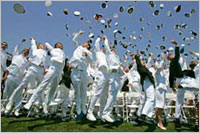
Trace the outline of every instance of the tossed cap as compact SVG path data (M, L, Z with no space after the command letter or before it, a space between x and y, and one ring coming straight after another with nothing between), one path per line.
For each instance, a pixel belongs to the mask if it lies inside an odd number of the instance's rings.
M167 16L169 17L173 16L172 15L171 11L167 11Z
M47 16L53 16L53 15L49 10L47 13Z
M69 14L68 8L67 10L65 7L64 12L64 14L67 15Z
M106 3L102 3L101 6L103 9L108 7Z
M174 7L174 9L176 12L180 12L181 10L181 5L178 5Z
M132 14L134 10L134 7L133 6L129 6L128 10L126 11L130 14Z
M74 11L74 15L76 16L80 16L81 13L78 11Z
M20 14L24 14L25 13L25 9L23 5L19 3L16 3L16 5L15 3L13 7L15 12Z
M164 8L164 4L160 4L160 9L163 9Z
M153 14L153 16L155 16L159 15L159 10L155 10Z
M46 7L50 7L52 4L53 3L49 0L47 0L46 2L45 0L45 5Z
M117 18L116 19L120 16L116 13L114 13L113 16L113 18Z
M119 10L120 12L124 12L124 10L125 10L123 6L121 6Z

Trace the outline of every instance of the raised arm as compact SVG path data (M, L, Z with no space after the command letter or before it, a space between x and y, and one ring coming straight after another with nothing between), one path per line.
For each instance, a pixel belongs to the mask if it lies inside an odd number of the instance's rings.
M32 46L31 45L32 53L34 56L34 51L37 50L37 47L35 39L31 38L31 42Z
M100 43L99 43L101 39L99 36L95 42L95 48L96 52L99 52L100 50Z
M45 45L47 48L47 49L51 51L52 49L53 51L53 47L47 42L46 41Z
M152 66L153 62L153 53L151 53L149 59L148 57L147 68L150 68Z
M102 37L105 39L104 44L106 52L106 53L111 54L112 52L109 45L108 40L106 36Z
M78 40L77 40L80 35L84 33L84 31L79 31L78 33L74 33L74 36L72 40L73 40L75 48L76 48L80 45L79 44Z

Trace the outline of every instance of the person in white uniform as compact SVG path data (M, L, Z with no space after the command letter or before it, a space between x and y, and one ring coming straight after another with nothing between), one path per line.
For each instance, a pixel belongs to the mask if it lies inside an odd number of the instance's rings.
M3 77L4 71L5 71L7 66L6 67L6 62L8 58L8 56L6 50L8 46L6 42L2 42L1 45L1 77Z
M11 65L7 68L5 76L7 76L7 81L6 79L5 87L3 95L3 99L7 99L9 101L4 105L6 106L5 113L7 115L9 115L14 103L17 105L21 104L20 103L21 98L20 96L16 97L13 101L12 96L12 94L15 88L19 85L23 78L25 73L25 71L28 67L29 65L28 58L29 52L29 48L24 49L19 55L19 53L20 45L17 45L14 52ZM16 105L15 107L17 107Z
M155 93L155 97L156 101L155 100L156 115L156 119L158 123L157 126L163 130L167 130L166 129L163 124L162 121L162 116L161 118L163 110L165 107L165 101L167 88L166 83L166 79L165 72L164 70L165 66L164 62L165 64L166 55L162 54L162 59L160 63L158 65L158 62L155 63L156 68L155 77L156 89Z
M108 40L106 36L103 37L105 40L104 44L105 48L106 58L108 65L109 83L109 93L107 101L104 109L102 114L102 118L108 122L114 122L114 118L112 118L112 114L113 104L116 99L117 95L117 94L121 88L121 82L120 78L124 73L120 66L120 60L116 52L116 49L114 48L111 49L109 45Z
M75 90L75 100L77 116L76 119L77 122L80 122L86 119L86 110L87 96L86 92L87 86L87 68L89 64L92 64L92 53L88 50L90 50L90 46L89 42L85 42L81 45L80 46L77 40L77 39L80 35L84 33L83 31L79 31L79 32L74 34L73 42L74 42L76 48L74 52L72 57L69 62L70 63L72 67L71 78L73 86Z
M96 103L99 98L100 100L100 105L98 114L101 119L102 119L102 115L104 107L105 107L106 101L106 97L108 94L108 75L107 70L108 72L108 66L107 62L104 47L100 48L100 40L103 38L99 37L98 37L95 43L96 61L97 69L99 69L95 72L97 72L96 76L97 75L96 79L97 81L97 85L95 90L94 95L91 99L91 100L87 115L87 119L91 121L96 121L96 119L94 115L93 114L94 108Z
M32 105L36 100L38 98L39 98L43 90L48 86L49 86L45 99L45 101L43 105L43 110L46 115L50 114L49 113L48 110L48 106L53 98L54 98L54 94L61 77L61 73L63 69L65 62L65 54L63 50L63 46L62 43L58 42L55 44L54 48L48 43L46 42L45 44L47 48L50 52L51 58L51 64L44 77L42 81L36 89L32 96L31 97L27 104L25 104L24 108L29 110Z
M37 82L38 84L42 81L44 72L47 67L46 62L46 58L47 52L45 50L45 45L41 43L39 43L37 47L36 42L33 38L31 38L31 42L32 46L31 45L32 52L32 56L33 57L29 58L30 63L30 67L28 69L25 76L22 81L19 85L14 91L11 96L9 100L10 104L13 104L15 100L18 96L18 98L20 97L22 98L22 93L23 89L27 87L29 83L31 83L33 81ZM19 111L22 106L21 101L22 99L20 99L20 103L16 104L15 105L15 110L16 108L15 115L18 116L19 116Z

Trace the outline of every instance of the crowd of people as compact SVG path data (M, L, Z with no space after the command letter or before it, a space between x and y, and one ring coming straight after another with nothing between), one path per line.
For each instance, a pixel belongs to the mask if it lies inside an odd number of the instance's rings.
M130 51L126 53L124 59L119 58L116 48L110 45L109 41L106 35L102 36L98 36L93 44L89 41L81 43L78 41L78 37L85 33L81 31L74 34L73 40L75 49L74 49L72 58L68 59L63 50L63 44L59 42L53 46L47 42L38 44L34 38L30 38L31 49L27 48L21 51L21 44L16 46L13 55L8 55L6 51L8 45L5 41L1 43L1 70L2 84L1 111L2 115L8 116L12 115L19 116L25 111L29 111L33 108L42 108L39 113L47 116L51 114L51 106L52 102L56 102L55 99L62 99L57 102L62 113L62 119L66 118L69 110L70 98L69 90L74 89L74 100L76 115L75 121L80 122L87 120L96 122L97 118L104 122L115 122L113 115L113 107L118 95L124 86L128 87L128 92L137 92L140 96L139 105L137 110L135 110L135 117L134 122L138 124L144 123L149 124L156 124L160 129L167 130L163 123L162 114L166 104L166 92L170 90L176 95L175 120L175 128L181 128L181 109L184 102L184 93L189 90L197 96L199 89L199 59L191 60L188 64L185 58L180 52L178 43L174 40L170 42L174 47L174 53L171 51L161 53L161 60L158 60L151 52L146 61L144 55L140 50L135 53ZM24 96L29 90L33 90L33 92L26 100L24 105ZM196 125L198 128L198 99L196 102ZM93 92L91 98L88 100L87 92L90 88ZM190 54L199 58L199 53L189 50ZM98 101L100 105L96 113L95 106ZM28 41L23 38L22 43ZM91 50L91 45L95 49ZM30 50L32 54L30 55Z

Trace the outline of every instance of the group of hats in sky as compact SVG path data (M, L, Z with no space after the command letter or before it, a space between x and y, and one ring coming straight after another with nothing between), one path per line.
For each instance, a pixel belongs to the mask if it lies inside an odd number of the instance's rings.
M123 35L123 31L128 29L129 28L125 25L123 30L117 29L112 29L112 25L116 27L120 24L117 22L113 22L111 18L104 18L104 14L98 13L94 14L93 19L94 20L90 20L81 16L81 12L77 10L75 10L74 12L73 10L73 15L80 18L81 21L85 21L86 23L89 27L89 29L92 29L93 27L90 21L94 21L104 26L104 28L100 30L103 35L105 30L113 30L113 33L114 39L112 43L113 48L114 47L118 44L122 45L124 47L123 48L127 49L129 47L136 48L137 46L136 44L132 43L136 40L140 40L144 39L142 34L137 35L133 32L129 35ZM177 31L179 35L182 35L184 30L187 29L189 32L191 36L187 37L183 36L183 41L186 43L181 45L182 46L181 53L184 53L184 48L185 44L190 45L192 40L197 39L198 35L197 31L192 30L188 30L188 26L189 27L186 23L181 23L183 24L175 24L173 29ZM153 9L153 8L157 7L153 12L152 16L158 16L160 13L165 7L165 5L161 3L157 6L155 2L151 1L149 1L149 7ZM135 9L134 5L130 5L126 8L122 6L119 5L119 11L120 13L124 13L133 14ZM172 17L173 13L177 13L181 12L182 8L181 4L174 6L174 11L167 10L166 15L168 17ZM19 3L15 3L13 7L16 13L25 13L25 9L23 5ZM166 46L161 44L160 46L155 46L155 48L167 52L173 51L173 47L166 48ZM140 53L146 56L145 51L149 51L149 49L153 46L151 45L152 41L150 38L145 49ZM184 14L185 19L186 18L190 18L194 13L195 15L196 11L193 7L189 12ZM101 5L99 6L103 9L101 10L108 8L109 6L109 2L107 1L102 1ZM51 6L52 6L52 1L48 0L44 2L44 4L47 8ZM154 28L159 31L163 28L164 28L164 24L159 24ZM94 37L95 37L94 33L90 32L88 37L89 37L91 42L92 42ZM71 12L66 8L64 8L63 11L64 15L69 15ZM112 17L115 19L119 18L119 14L118 13L114 13ZM48 11L46 16L50 17L53 16L53 12ZM161 36L163 42L167 41L167 37L163 35L164 36ZM144 17L140 17L138 21L143 22L144 21ZM67 25L66 23L65 28L68 32L69 27L68 23ZM141 27L141 32L145 31L144 27ZM129 38L129 43L125 42L125 39ZM118 37L119 33L122 37L120 40ZM65 35L69 36L72 34L68 33ZM151 36L151 32L150 34L149 32L147 36ZM147 24L149 26L151 25L148 21ZM189 54L185 53L185 57ZM159 53L158 58L160 55Z

